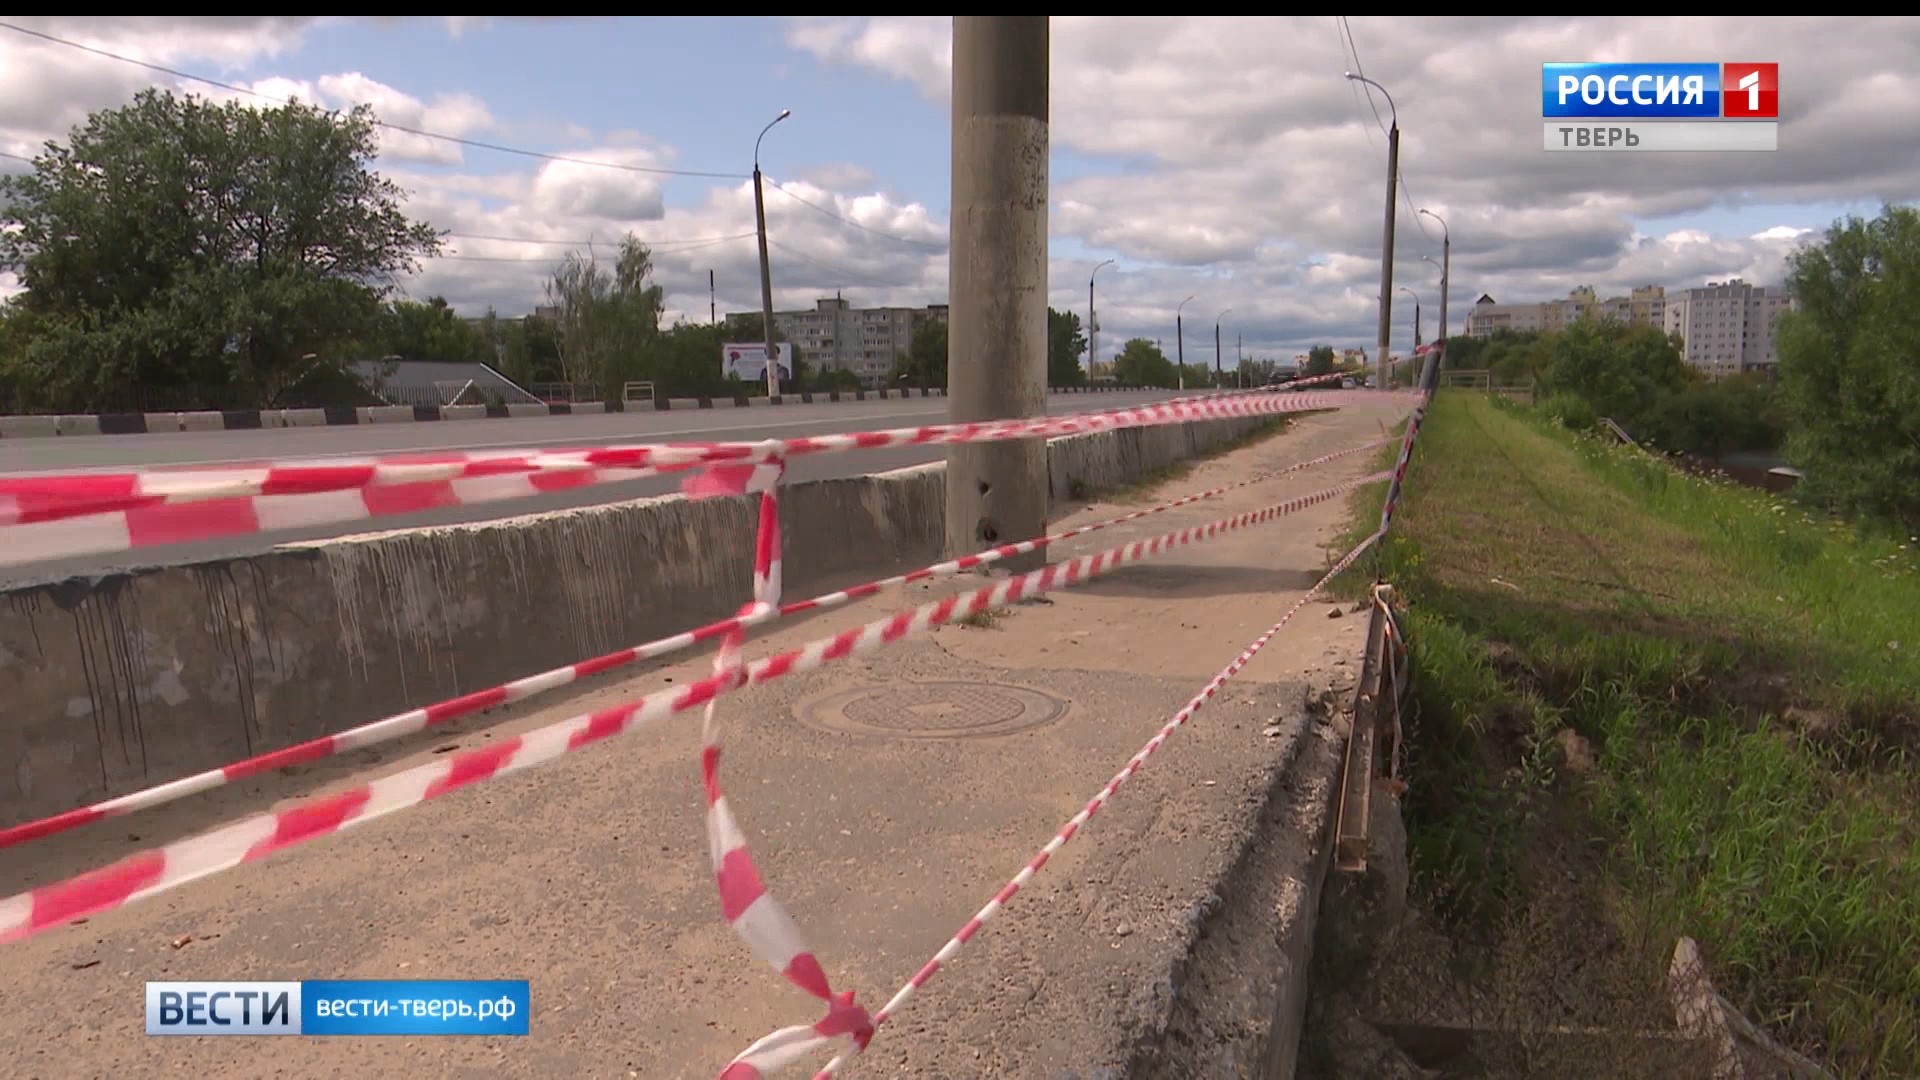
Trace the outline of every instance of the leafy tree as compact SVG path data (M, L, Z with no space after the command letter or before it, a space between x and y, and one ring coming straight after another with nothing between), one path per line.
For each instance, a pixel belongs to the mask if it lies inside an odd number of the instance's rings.
M1797 490L1849 513L1894 520L1912 529L1920 521L1920 364L1915 363L1915 343L1920 341L1920 209L1887 205L1876 219L1847 218L1832 225L1822 244L1797 252L1790 265L1786 286L1800 308L1782 315L1778 327L1779 376L1786 409L1795 429L1788 442L1788 455L1806 474Z
M1600 416L1612 418L1630 428L1662 397L1675 393L1698 377L1686 363L1674 341L1658 329L1580 320L1562 332L1550 336L1543 382L1548 393L1574 393L1585 399Z
M1053 387L1070 387L1082 385L1086 380L1086 373L1078 359L1087 350L1088 342L1077 313L1060 311L1048 307L1048 386Z
M227 400L269 404L321 366L343 359L343 346L373 337L389 283L440 249L437 234L403 215L401 189L368 169L376 148L371 111L363 107L341 116L299 102L264 110L147 89L126 107L96 112L62 144L48 143L27 174L0 179L0 267L16 271L27 291L18 302L21 340L10 358L18 379L46 401L80 409L126 387L225 386Z
M908 352L896 360L894 375L896 384L903 381L915 387L946 388L948 383L949 345L948 325L944 322L930 319L916 325Z
M1309 351L1305 370L1299 373L1303 376L1317 376L1330 374L1336 370L1336 353L1331 345L1315 345Z
M443 297L434 296L424 303L404 300L394 302L386 314L385 343L388 352L408 360L490 362L496 359L486 337L457 314Z
M1731 451L1776 449L1784 436L1784 423L1779 414L1774 387L1761 375L1741 375L1714 382L1699 382L1658 400L1632 431L1637 440L1668 450L1718 457Z
M1115 376L1121 384L1169 388L1176 386L1177 370L1161 349L1150 340L1143 338L1135 338L1127 341L1114 363Z
M602 262L592 253L570 252L552 272L546 286L547 302L559 312L554 319L562 379L573 384L597 387L607 400L617 400L623 381L643 377L642 358L659 336L663 289L652 280L651 250L629 233L611 264Z

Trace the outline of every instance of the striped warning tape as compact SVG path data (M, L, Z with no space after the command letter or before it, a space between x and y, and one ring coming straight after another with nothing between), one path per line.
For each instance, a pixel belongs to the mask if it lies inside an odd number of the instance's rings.
M1336 497L1362 485L1386 481L1390 474L1381 472L1262 509L1068 560L964 594L895 614L748 664L742 680L726 673L554 723L494 745L449 756L280 811L258 814L202 835L130 856L112 865L0 901L0 941L20 939L80 917L146 898L274 852L361 824L489 778L529 768L667 716L688 710L745 685L757 685L869 652L940 625L1037 594L1069 586L1171 550L1274 519Z
M1400 394L1333 391L1282 395L1256 394L1090 414L811 436L755 443L647 444L536 452L476 451L421 461L416 455L356 463L271 463L258 467L16 477L0 477L0 565L270 532L495 501L724 463L758 463L812 454L912 445L944 445L1059 435L1214 419L1273 415L1353 405L1390 405Z
M1374 532L1346 554L1275 623L1249 645L1164 724L1046 845L942 946L870 1019L875 1030L882 1026L1042 869L1146 762L1184 724L1255 657L1303 607L1381 538L1382 532ZM827 1063L815 1076L815 1080L834 1076L855 1054L841 1054ZM866 1047L863 1042L855 1053Z
M769 608L750 608L735 617L453 698L48 817L0 829L0 850L95 822L152 808L267 772L369 747L638 662L660 658L788 615L833 608L914 582L956 575L1009 558L1316 466L1396 441L1391 436L1300 462L1255 477L1037 539L1013 543L880 580ZM683 489L693 497L770 492L780 477L779 466L726 465L710 467L688 480ZM780 563L776 556L762 569L756 551L756 573L779 579ZM763 544L769 534L763 522L759 535Z

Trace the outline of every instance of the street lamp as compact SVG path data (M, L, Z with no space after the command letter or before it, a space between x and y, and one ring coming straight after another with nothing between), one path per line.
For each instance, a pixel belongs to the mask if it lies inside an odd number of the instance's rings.
M1383 237L1382 274L1377 340L1379 353L1377 369L1381 390L1390 389L1388 360L1394 243L1395 203L1398 167L1399 132L1396 106L1384 86L1359 74L1347 71L1346 78L1379 89L1388 101L1392 118L1388 135L1388 169Z
M1221 337L1220 332L1221 320L1233 309L1229 308L1221 311L1216 318L1215 334L1216 354L1216 379L1215 384L1216 388L1222 387L1224 381L1221 358Z
M1194 299L1195 295L1190 295L1176 306L1176 328L1178 361L1179 365L1177 375L1179 389L1184 391L1184 346L1183 327L1181 311L1186 303Z
M1439 340L1443 346L1447 336L1450 275L1450 231L1444 219L1429 210L1422 208L1418 213L1432 218L1441 225L1443 232L1443 260L1441 266L1442 277L1441 286L1441 304L1439 320Z
M1415 302L1413 326L1413 344L1416 351L1421 344L1420 317L1420 295L1412 289L1403 286L1398 288L1398 291L1404 292L1413 297Z
M1116 259L1109 258L1095 267L1089 279L1089 314L1088 323L1089 345L1089 377L1093 374L1094 366L1097 362L1097 348L1098 332L1094 301L1094 280L1100 268L1115 263Z
M771 295L770 272L762 177L759 160L761 142L772 127L791 116L791 110L784 109L763 128L755 142L752 173L758 242L763 305L763 336L766 353L768 393L770 401L779 397L779 372L774 337L774 325Z

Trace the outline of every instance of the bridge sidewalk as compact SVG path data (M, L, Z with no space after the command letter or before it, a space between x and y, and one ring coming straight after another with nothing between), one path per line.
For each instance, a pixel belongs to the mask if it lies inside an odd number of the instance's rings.
M640 733L12 947L0 974L0 1033L24 1075L56 1077L180 1071L219 1076L714 1076L731 1055L774 1027L817 1019L817 1007L754 957L720 920L702 835L696 716ZM1168 555L972 626L952 626L861 660L724 699L725 783L769 886L793 912L835 982L877 1008L1176 710L1319 577L1347 507L1339 500ZM1330 777L1332 736L1304 708L1309 686L1324 689L1357 668L1364 618L1338 618L1322 603L1307 609L1115 797L1010 906L890 1023L846 1076L1112 1076L1167 1023L1211 1032L1194 1052L1244 1056L1265 1016L1258 973L1181 967L1257 831L1295 814L1305 834ZM142 980L297 978L531 978L533 1035L525 1039L148 1039L142 1035ZM341 785L708 673L704 656L504 719L469 721L340 772ZM1302 416L1285 434L1209 462L1141 497L1145 506L1382 435L1382 415L1357 412ZM1076 554L1269 505L1370 471L1372 455L1359 455L1089 536L1068 551ZM125 853L129 834L166 828L169 809L47 842L59 850L0 865L5 890ZM824 615L750 642L750 655L792 645L958 588L947 582ZM277 794L272 778L205 796L195 812L248 810ZM1276 863L1297 885L1313 859L1313 843L1295 834ZM1098 520L1135 507L1104 503L1075 511L1069 523ZM1199 993L1208 1015L1176 1017L1174 993Z

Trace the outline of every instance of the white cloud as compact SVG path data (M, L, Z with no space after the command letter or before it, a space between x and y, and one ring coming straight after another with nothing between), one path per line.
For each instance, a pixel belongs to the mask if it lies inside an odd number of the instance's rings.
M1511 300L1544 299L1583 284L1613 294L1650 281L1677 287L1732 275L1774 281L1810 231L1788 214L1709 229L1684 222L1751 206L1912 199L1920 195L1920 24L1894 17L1841 20L1542 16L1351 20L1365 70L1393 90L1404 135L1395 278L1436 308L1440 226L1413 214L1409 202L1441 213L1453 233L1454 320L1481 291ZM1350 67L1332 16L1299 17L1053 17L1053 142L1072 172L1056 173L1049 209L1055 247L1049 301L1084 314L1088 273L1110 254L1122 259L1098 276L1103 355L1131 335L1159 338L1172 351L1175 306L1186 296L1187 359L1212 358L1212 323L1223 308L1222 344L1289 352L1313 341L1371 341L1378 293L1385 139L1343 72ZM365 102L392 125L544 149L626 168L509 158L390 128L381 131L381 170L410 191L410 212L451 232L450 254L404 284L413 296L443 294L464 310L521 314L540 301L543 272L575 242L613 247L628 229L651 243L671 310L706 319L710 270L721 313L760 306L752 192L745 179L671 184L638 169L678 166L679 152L646 132L594 130L575 118L483 98L484 82L424 97L349 70L298 80L273 76L272 61L292 54L319 20L302 18L21 19L35 28L144 60L338 107ZM1546 154L1539 149L1538 64L1546 59L1699 59L1704 55L1778 59L1783 66L1783 150L1759 155ZM794 308L840 291L859 304L945 301L947 209L895 191L882 159L815 164L796 175L769 175L766 203L776 304ZM17 35L0 34L0 151L20 154L150 83L175 84L168 76ZM786 43L817 62L861 69L941 103L951 82L950 16L789 19ZM509 32L504 17L436 17L450 36Z

